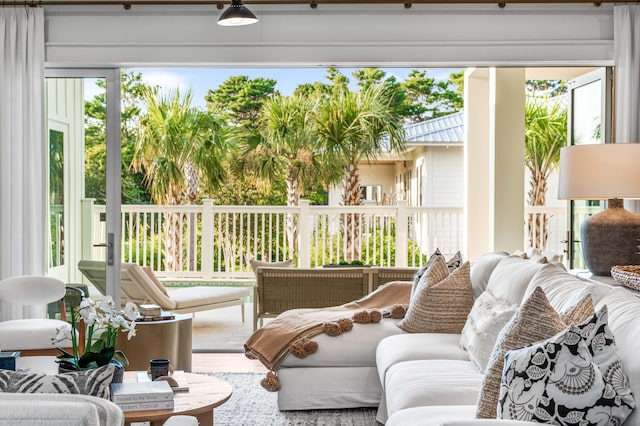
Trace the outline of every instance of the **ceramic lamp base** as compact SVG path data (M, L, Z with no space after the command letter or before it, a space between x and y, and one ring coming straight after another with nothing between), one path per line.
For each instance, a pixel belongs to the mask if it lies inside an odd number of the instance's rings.
M631 265L640 264L640 258L638 246L640 242L640 216L624 209L622 205L622 200L609 200L609 208L586 219L581 226L581 240L584 259L587 267L592 274L602 276L611 276L611 268L616 265Z

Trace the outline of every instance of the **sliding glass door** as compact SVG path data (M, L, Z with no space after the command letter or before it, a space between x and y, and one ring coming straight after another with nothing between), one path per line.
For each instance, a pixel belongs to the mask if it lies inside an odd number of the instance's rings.
M76 266L80 260L100 259L105 261L108 294L112 295L116 301L120 301L120 200L121 160L120 137L120 69L46 69L46 118L49 147L49 209L50 213L49 230L49 273L67 282L76 283L82 278ZM104 205L104 213L95 216L93 205Z
M570 96L569 100L568 141L569 145L608 143L612 142L612 101L612 68L601 68L569 81L568 87ZM581 269L585 268L580 239L580 227L583 220L600 211L602 202L598 200L578 200L569 202L568 247L570 268Z

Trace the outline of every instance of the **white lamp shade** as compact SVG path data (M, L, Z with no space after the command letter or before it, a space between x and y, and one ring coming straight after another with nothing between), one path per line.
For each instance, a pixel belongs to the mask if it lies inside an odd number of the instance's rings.
M640 144L631 143L597 144L567 146L561 149L559 168L559 182L558 199L584 200L611 199L615 198L624 199L640 198Z

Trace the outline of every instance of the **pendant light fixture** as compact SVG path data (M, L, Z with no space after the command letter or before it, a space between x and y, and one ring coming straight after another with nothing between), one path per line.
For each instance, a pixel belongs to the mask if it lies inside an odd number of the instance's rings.
M242 0L232 0L230 5L220 16L217 23L223 26L239 26L252 24L258 22L257 18L248 8L243 5Z

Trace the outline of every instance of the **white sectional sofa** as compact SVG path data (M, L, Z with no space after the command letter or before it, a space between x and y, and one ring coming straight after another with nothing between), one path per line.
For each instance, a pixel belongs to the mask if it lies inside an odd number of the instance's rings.
M527 422L475 419L476 408L485 372L472 362L469 352L461 347L461 334L406 333L396 326L398 320L384 318L379 324L355 325L352 331L336 337L320 335L313 338L318 344L318 352L301 360L288 354L278 371L281 387L277 401L281 410L364 407L378 407L378 421L388 426L415 425L520 424ZM475 297L481 295L487 287L501 298L510 302L515 310L537 287L541 287L554 309L561 313L586 294L590 295L596 311L606 304L609 312L609 326L614 334L623 369L629 381L636 403L640 400L640 294L630 289L579 278L568 272L559 264L541 264L503 253L488 253L473 263L471 277ZM490 351L499 331L481 336L481 343L472 348L478 351ZM624 425L640 425L640 415L634 410Z

